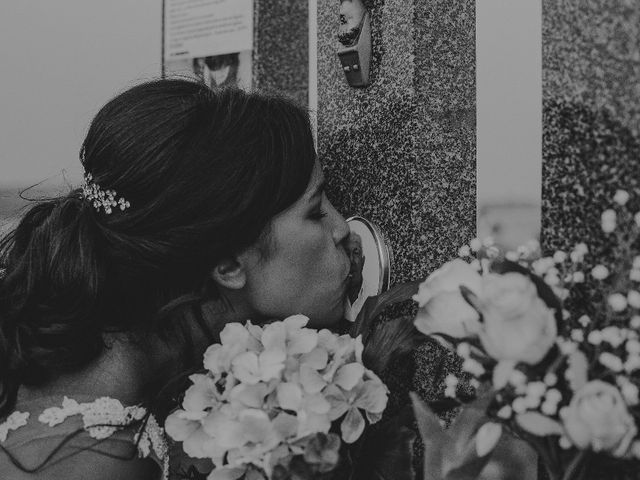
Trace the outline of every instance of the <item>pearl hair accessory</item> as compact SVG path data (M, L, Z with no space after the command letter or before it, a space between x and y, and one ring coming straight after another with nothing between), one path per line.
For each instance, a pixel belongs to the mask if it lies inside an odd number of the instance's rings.
M93 182L93 176L88 172L85 176L85 183L82 187L83 196L88 200L92 202L94 208L99 212L103 207L105 214L111 214L114 208L119 207L121 212L130 207L130 202L121 197L117 199L117 192L113 190L102 190L99 185Z

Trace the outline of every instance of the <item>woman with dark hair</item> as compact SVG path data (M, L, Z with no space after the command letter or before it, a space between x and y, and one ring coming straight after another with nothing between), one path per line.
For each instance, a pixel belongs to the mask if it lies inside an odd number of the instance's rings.
M80 152L87 184L63 197L43 201L30 209L15 229L0 244L0 360L0 471L4 479L41 478L157 478L162 469L167 472L166 448L152 409L167 380L198 364L204 351L226 322L280 318L301 312L310 317L310 326L332 325L343 318L350 264L345 247L349 227L323 193L323 180L306 111L282 99L234 90L211 91L202 84L181 80L160 80L136 86L108 102L94 118ZM145 456L163 460L161 467Z

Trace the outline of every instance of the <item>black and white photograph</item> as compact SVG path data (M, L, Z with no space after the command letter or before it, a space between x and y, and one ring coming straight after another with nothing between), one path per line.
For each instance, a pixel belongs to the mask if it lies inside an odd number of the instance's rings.
M252 85L252 50L248 50L241 52L236 52L170 61L165 64L165 77L190 77L202 82L210 88L235 87L250 90Z
M640 480L640 0L57 0L53 2L2 0L0 22L0 480Z

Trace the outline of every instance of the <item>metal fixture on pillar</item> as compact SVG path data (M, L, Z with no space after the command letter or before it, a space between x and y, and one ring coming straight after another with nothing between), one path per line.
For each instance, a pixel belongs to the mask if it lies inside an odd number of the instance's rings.
M337 54L349 85L353 87L365 87L369 85L369 79L371 56L371 26L370 13L360 0L340 0L340 24L338 38L340 44Z

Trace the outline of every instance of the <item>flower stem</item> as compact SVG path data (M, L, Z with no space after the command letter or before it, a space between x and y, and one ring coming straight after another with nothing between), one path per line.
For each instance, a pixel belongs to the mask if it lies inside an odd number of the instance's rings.
M576 454L567 468L561 480L572 480L578 474L583 461L587 454L587 450L581 450Z

